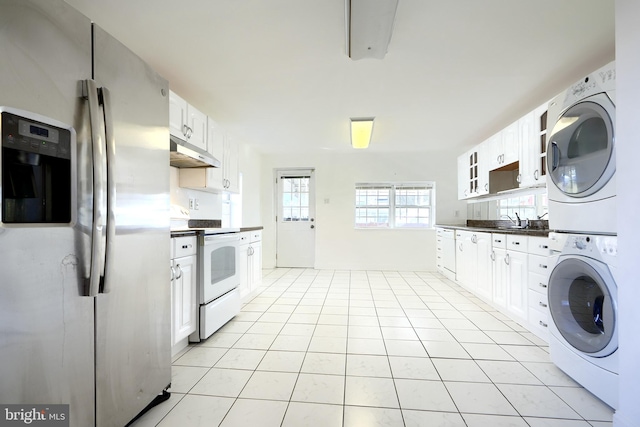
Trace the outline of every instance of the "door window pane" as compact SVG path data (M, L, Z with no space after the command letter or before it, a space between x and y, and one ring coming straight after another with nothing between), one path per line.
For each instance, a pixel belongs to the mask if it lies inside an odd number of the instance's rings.
M281 177L282 185L282 221L309 221L309 193L310 189L309 184L310 180L310 176L292 176L288 177Z

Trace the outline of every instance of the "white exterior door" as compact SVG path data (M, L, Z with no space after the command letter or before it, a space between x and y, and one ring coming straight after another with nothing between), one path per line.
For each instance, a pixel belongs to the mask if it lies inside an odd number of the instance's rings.
M281 170L277 171L276 183L277 187L277 211L276 215L277 231L276 266L281 267L294 267L313 268L315 260L315 206L314 171L310 169L304 170Z

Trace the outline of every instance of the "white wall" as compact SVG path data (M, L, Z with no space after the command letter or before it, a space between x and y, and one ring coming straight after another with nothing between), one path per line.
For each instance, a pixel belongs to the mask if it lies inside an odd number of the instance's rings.
M435 230L362 230L354 228L355 182L436 181L436 222L441 223L462 223L466 218L466 204L457 200L457 190L456 153L446 151L427 153L377 153L364 151L338 152L319 151L314 153L274 154L263 156L262 173L262 213L265 229L263 235L263 260L265 268L274 267L276 238L275 221L275 191L274 170L281 168L315 168L316 208L316 248L315 268L324 269L426 270L435 270Z
M640 157L640 132L637 127L640 122L640 39L640 27L637 22L640 15L640 2L636 0L616 0L616 77L617 83L616 94L617 106L616 115L617 182L618 244L618 313L620 361L619 373L620 387L620 398L619 407L614 417L614 427L640 427L640 408L638 397L640 393L640 340L638 340L638 325L640 325L640 311L637 306L640 299L640 282L638 278L638 270L640 231L637 218L640 206L640 193L637 189L637 170Z

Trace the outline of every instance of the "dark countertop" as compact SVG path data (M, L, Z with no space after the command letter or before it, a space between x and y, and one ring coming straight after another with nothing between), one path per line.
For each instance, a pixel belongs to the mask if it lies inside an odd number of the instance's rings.
M251 231L263 230L264 227L262 226L255 226L251 227L242 227L240 228L240 232Z
M437 227L470 231L484 232L506 234L526 235L540 237L548 237L549 232L553 230L548 230L548 221L531 221L533 227L524 229L516 228L507 228L511 225L510 221L491 221L469 220L466 225L462 224L446 225L448 224L436 224Z
M172 230L171 233L171 237L183 237L193 235L197 235L198 231L199 230Z

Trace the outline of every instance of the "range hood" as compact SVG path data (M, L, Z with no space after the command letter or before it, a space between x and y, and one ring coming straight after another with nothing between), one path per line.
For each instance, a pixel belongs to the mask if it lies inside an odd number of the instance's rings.
M170 136L170 165L179 168L191 168L216 167L221 167L221 162L209 153L182 140L173 136Z

